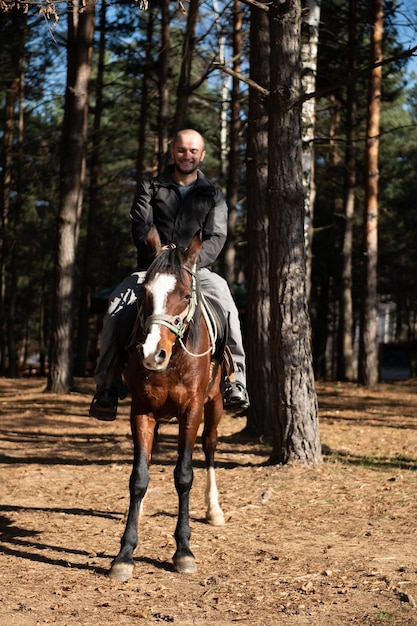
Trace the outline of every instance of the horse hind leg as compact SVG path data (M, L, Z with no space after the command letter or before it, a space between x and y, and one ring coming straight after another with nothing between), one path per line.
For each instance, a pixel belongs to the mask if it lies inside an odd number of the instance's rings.
M207 509L206 514L206 521L213 526L222 526L225 522L224 514L219 504L218 491L216 483L215 472L214 466L207 467L207 476L205 496Z

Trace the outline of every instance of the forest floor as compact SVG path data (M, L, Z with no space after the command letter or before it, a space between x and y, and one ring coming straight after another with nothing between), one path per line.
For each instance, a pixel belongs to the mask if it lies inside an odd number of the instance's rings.
M46 624L65 626L144 626L166 623L182 626L230 626L240 622L253 626L417 625L417 380L381 385L370 391L351 384L317 383L324 464L316 468L266 466L269 453L268 442L249 442L240 434L247 421L226 414L220 426L217 479L226 525L214 528L204 523L204 494L205 476L200 442L195 451L195 478L191 501L192 548L197 560L197 573L190 575L174 573L171 560L174 550L173 534L176 520L176 496L172 475L175 458L175 424L162 426L160 448L153 458L150 487L140 525L140 539L133 578L125 584L105 577L112 559L117 554L128 504L128 483L131 461L128 400L123 401L117 421L105 423L86 417L94 384L88 379L77 379L77 391L65 396L44 393L45 381L36 378L0 379L0 624L7 626L36 626Z

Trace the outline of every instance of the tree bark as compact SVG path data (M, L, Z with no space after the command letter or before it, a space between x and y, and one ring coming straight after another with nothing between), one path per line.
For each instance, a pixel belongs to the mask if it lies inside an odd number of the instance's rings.
M314 205L316 193L314 175L315 171L314 164L314 144L316 113L316 99L310 95L315 93L316 84L320 13L320 1L314 0L303 0L303 8L307 10L302 21L302 46L301 50L302 66L302 84L304 96L308 97L303 101L302 112L302 144L303 148L302 161L304 196L305 230L307 283L307 299L309 300L311 284L312 248L314 212Z
M337 369L337 380L348 381L353 380L353 315L352 292L352 262L353 222L355 207L356 173L356 142L357 138L356 121L357 97L355 80L348 80L347 88L346 109L346 134L347 140L345 154L345 172L343 210L343 234L341 254L341 261L338 332ZM349 28L348 51L348 73L349 77L355 76L357 63L356 57L357 53L356 28L356 0L349 0Z
M302 175L301 116L301 0L288 0L284 3L274 0L270 6L269 19L271 54L271 85L269 103L269 175L268 179L269 195L268 207L269 217L269 265L271 304L271 365L273 437L273 447L270 462L283 464L292 463L315 465L322 462L311 349L311 332L307 306L306 281L306 257L304 235L304 211Z
M228 152L227 148L228 136L228 113L229 85L229 77L226 72L222 72L220 77L221 81L220 98L220 127L219 131L220 137L220 168L219 179L221 187L224 188L227 175L227 162ZM219 9L217 0L213 0L213 5L217 35L218 54L217 56L219 64L223 67L225 66L226 34L223 24L222 14Z
M21 241L19 234L22 215L22 209L24 202L24 186L23 181L24 161L25 161L23 149L24 133L24 84L25 76L24 72L25 64L25 57L22 36L21 40L22 46L20 58L19 97L19 111L17 127L17 138L18 152L16 168L17 172L16 183L16 192L15 209L13 212L12 226L13 230L13 242L11 254L10 271L10 283L8 301L7 320L8 334L8 355L9 361L8 376L15 379L19 374L19 368L17 348L15 333L15 326L16 306L19 290L18 284L19 278L18 258Z
M240 117L241 109L241 101L240 82L235 76L232 80L230 115L229 165L227 179L227 191L226 195L229 209L228 220L228 237L223 251L224 267L224 277L232 289L236 281L235 262L236 256L236 235L237 209L239 198L240 146L240 140L242 125ZM233 71L240 73L240 60L242 45L242 6L240 0L235 0L234 4L233 19Z
M140 188L145 170L145 157L146 133L148 118L147 114L149 103L149 87L151 82L151 78L154 70L153 65L152 53L154 32L155 19L152 11L147 12L147 26L146 49L145 62L142 81L142 88L139 125L138 134L138 148L136 160L136 191L138 192Z
M21 149L22 142L23 114L22 104L25 57L25 43L27 23L27 16L17 9L12 9L2 23L4 48L3 53L4 66L2 68L2 77L4 88L3 130L1 144L0 180L0 323L0 372L14 378L17 374L17 361L14 331L14 319L17 290L16 262L17 252L16 230L20 224L18 212L22 201L22 189L21 176L23 167ZM18 135L19 154L17 165L13 159L16 135ZM12 190L17 188L17 196L12 203ZM16 114L18 102L20 103L19 122ZM13 173L17 172L17 180ZM7 357L9 362L7 368Z
M91 62L95 17L95 0L88 0L85 11L78 13L78 7L74 5L68 14L68 61L64 119L61 146L61 176L60 207L58 221L55 300L53 310L54 314L51 337L48 389L56 393L66 393L71 389L73 381L73 344L75 265L83 196L83 187L85 175L85 150L87 138L88 106L88 94L91 71Z
M187 22L184 37L182 51L181 67L179 81L177 89L177 100L173 126L173 135L184 127L187 115L189 98L191 93L191 74L193 55L196 37L195 34L199 8L199 0L190 0L187 15Z
M335 230L339 225L343 212L343 192L338 173L342 171L344 164L340 143L338 140L340 136L342 125L342 104L341 99L334 94L330 94L329 99L329 145L328 156L329 176L332 180L331 191L331 197L333 208L333 222ZM328 279L329 282L327 290L328 298L328 319L325 320L326 326L327 340L324 346L326 350L327 354L325 354L326 376L334 380L337 378L337 350L338 328L338 312L334 304L338 297L338 288L333 278L333 274L338 275L337 271L331 270ZM330 351L327 344L330 339ZM326 355L329 354L330 358Z
M362 299L358 379L360 384L369 387L376 385L378 381L377 313L377 270L378 248L378 185L379 177L378 164L382 70L382 65L376 66L374 64L381 62L383 57L382 49L383 31L383 0L372 0L373 18L371 44L371 61L372 69L369 82L367 128L366 159L367 174L365 184L364 231L363 262L363 295Z
M246 165L247 197L247 287L245 329L248 378L248 388L251 404L248 414L246 430L251 435L270 435L272 431L271 406L271 368L269 338L270 304L269 299L269 273L267 195L268 165L268 116L266 99L256 90L250 89L249 100ZM251 11L250 36L250 78L258 84L268 89L270 69L269 62L270 50L268 16L264 10L253 7Z
M158 125L158 170L161 171L167 164L169 159L169 84L168 80L170 51L170 30L169 7L169 0L161 0L161 48L159 58L159 102Z
M87 358L89 334L89 309L91 290L91 252L95 246L95 231L96 217L99 204L99 197L98 190L99 186L100 164L101 132L101 122L103 110L103 87L105 60L106 26L107 0L101 0L99 15L99 30L100 34L98 50L97 73L95 91L95 99L90 166L90 175L88 201L87 229L83 261L83 267L80 278L80 300L78 318L77 347L74 371L77 376L84 376Z
M6 268L7 260L11 255L11 251L13 247L11 243L12 237L9 220L10 220L10 198L12 178L12 163L13 145L15 133L15 107L18 100L19 88L19 77L17 74L11 81L6 90L5 98L4 121L4 128L2 144L3 153L1 167L2 201L0 236L0 331L0 372L4 373L6 369L6 337L8 333L4 332L6 325L8 314L5 301L6 295Z

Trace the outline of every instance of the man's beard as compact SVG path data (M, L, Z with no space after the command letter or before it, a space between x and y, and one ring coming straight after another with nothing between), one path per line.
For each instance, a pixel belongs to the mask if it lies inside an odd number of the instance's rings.
M197 171L200 164L200 162L192 166L190 163L190 168L186 168L180 164L176 163L175 162L175 167L180 173L185 174L191 174Z

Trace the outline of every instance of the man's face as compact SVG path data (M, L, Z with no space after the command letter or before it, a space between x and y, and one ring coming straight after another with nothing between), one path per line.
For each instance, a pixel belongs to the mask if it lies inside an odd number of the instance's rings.
M188 175L194 173L198 168L205 156L204 143L202 138L197 132L189 131L184 133L180 133L176 138L173 146L172 147L172 155L176 169L184 175Z

